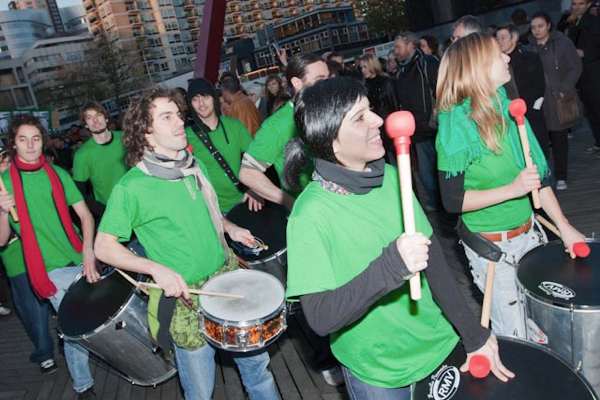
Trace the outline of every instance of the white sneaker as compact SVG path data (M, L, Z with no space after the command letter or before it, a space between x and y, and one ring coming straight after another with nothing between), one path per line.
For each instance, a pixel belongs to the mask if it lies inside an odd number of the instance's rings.
M0 316L2 316L7 315L11 313L11 311L10 309L6 307L1 304L0 305Z
M342 372L341 367L337 366L336 367L326 370L321 371L321 374L328 385L336 387L344 385L344 380Z
M558 180L557 182L556 189L559 191L565 190L569 187L568 186L565 180Z

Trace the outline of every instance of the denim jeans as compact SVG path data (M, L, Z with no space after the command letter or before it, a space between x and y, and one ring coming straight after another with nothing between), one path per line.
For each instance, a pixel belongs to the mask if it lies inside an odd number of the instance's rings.
M511 239L494 243L501 248L503 254L502 259L495 264L495 268L490 317L492 324L492 330L496 335L526 338L526 332L524 306L522 299L518 292L516 272L519 261L528 251L545 243L547 239L537 220L533 219L533 226L528 232ZM469 261L474 282L480 290L484 292L487 272L488 260L478 255L471 249L463 243L466 255Z
M215 378L215 350L211 345L206 345L196 350L186 350L174 345L176 360L180 382L184 390L185 398L189 400L211 400ZM267 368L270 360L268 352L264 349L254 352L234 354L234 359L239 369L242 380L250 400L275 400L279 398L272 374Z
M410 386L390 389L374 386L364 382L359 379L354 375L344 366L342 366L342 370L348 394L351 400L410 400L411 396Z
M23 273L14 277L9 278L12 296L16 312L20 318L27 333L34 345L35 349L29 358L31 362L39 364L49 359L53 359L53 340L49 330L48 315L48 303L37 298L31 287L27 274Z
M94 382L89 369L89 354L87 350L65 339L64 345L64 349L66 361L72 379L75 392L80 393L93 386ZM56 269L49 273L49 277L57 289L57 293L49 299L55 310L58 311L61 302L69 287L82 272L82 266L69 266Z
M415 143L414 147L416 152L418 174L426 193L427 197L426 205L433 208L439 208L441 205L441 200L438 180L437 159L437 154L434 140L428 140L423 142Z

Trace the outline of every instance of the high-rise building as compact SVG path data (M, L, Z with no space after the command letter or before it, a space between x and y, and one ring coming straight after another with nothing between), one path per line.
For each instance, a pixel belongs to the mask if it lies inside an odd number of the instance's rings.
M65 34L65 28L62 21L61 14L57 5L56 0L15 0L13 3L15 4L17 9L21 10L30 9L45 9L48 13L54 28L54 32L58 34Z
M203 14L205 0L83 0L91 31L95 35L106 34L110 40L119 40L124 47L139 49L144 60L145 68L153 82L159 81L183 71L189 71L195 58ZM270 28L288 18L322 8L352 6L358 18L357 7L354 0L229 0L227 4L224 31L224 41L231 41L250 37L258 47L258 31Z

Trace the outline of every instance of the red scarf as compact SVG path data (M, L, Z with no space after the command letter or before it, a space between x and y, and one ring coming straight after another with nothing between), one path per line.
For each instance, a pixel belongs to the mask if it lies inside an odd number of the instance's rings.
M82 252L82 242L74 227L70 216L62 183L53 168L46 161L42 154L37 164L30 164L24 163L16 156L10 166L10 173L17 212L20 220L22 243L25 261L32 286L38 298L47 298L54 295L58 291L49 278L45 268L43 257L36 238L29 214L21 180L20 171L33 172L43 168L46 172L50 180L54 202L63 227L72 246L78 252Z

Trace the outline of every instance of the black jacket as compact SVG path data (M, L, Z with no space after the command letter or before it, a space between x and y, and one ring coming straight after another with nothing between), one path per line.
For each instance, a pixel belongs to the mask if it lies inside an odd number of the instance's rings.
M583 65L583 71L577 84L577 86L584 100L600 100L600 22L599 18L591 14L588 9L581 18L578 24L569 28L569 36L576 48L584 51L584 56L581 60Z
M425 55L419 50L415 50L411 60L404 65L400 65L396 77L396 97L400 109L410 111L414 116L416 125L415 134L412 141L416 143L434 139L438 129L430 127L430 122L433 109L435 105L434 99L437 82L439 64L438 60L431 56Z
M549 146L548 131L542 109L536 111L533 107L536 100L545 95L545 84L544 71L540 56L536 53L526 50L518 43L514 51L509 54L510 60L509 64L512 71L511 83L513 80L518 91L517 96L508 96L512 99L518 97L522 98L525 102L527 106L527 111L526 116L539 142L546 157L548 157L549 151ZM510 87L510 82L505 85Z

